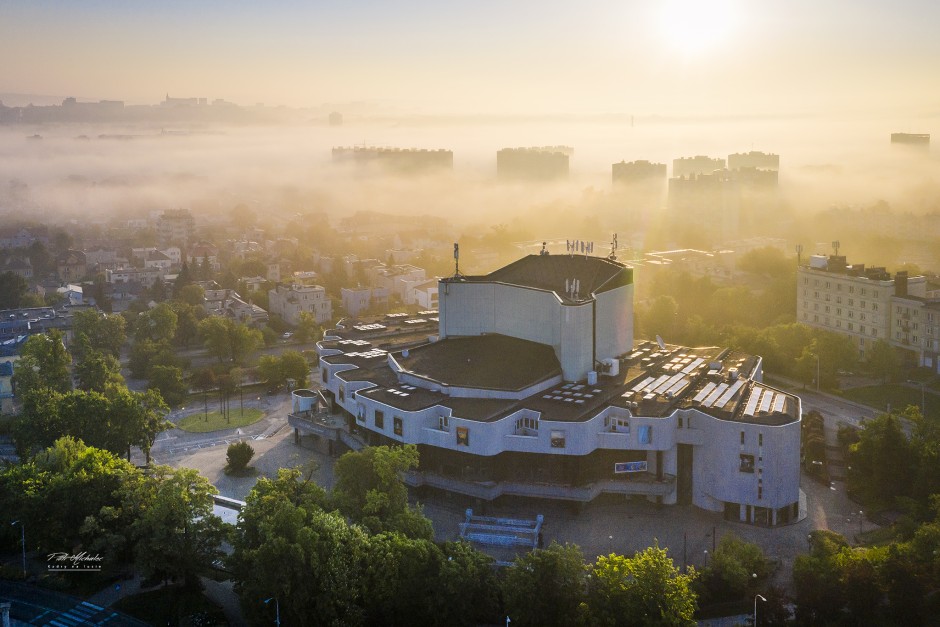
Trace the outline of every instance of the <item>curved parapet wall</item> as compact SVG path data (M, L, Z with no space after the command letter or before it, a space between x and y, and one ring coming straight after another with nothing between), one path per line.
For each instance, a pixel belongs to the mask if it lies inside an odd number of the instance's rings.
M292 413L304 411L310 411L316 407L318 398L316 391L303 388L292 391L291 395L292 405Z

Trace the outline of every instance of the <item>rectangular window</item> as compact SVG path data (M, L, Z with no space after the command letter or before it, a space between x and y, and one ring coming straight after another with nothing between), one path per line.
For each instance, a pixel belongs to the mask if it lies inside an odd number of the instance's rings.
M630 433L630 428L629 419L624 417L608 416L606 420L606 425L610 432Z
M395 416L393 419L393 431L396 436L403 436L403 421L401 417Z
M469 446L469 432L468 428L464 427L456 427L456 442L458 446Z
M566 444L566 432L559 430L552 430L550 433L550 446L553 448L565 448Z
M754 473L755 466L754 459L754 455L744 454L739 454L739 471L747 473Z
M648 445L652 443L652 427L649 425L641 425L638 429L638 443L644 445Z
M759 437L758 442L759 446L762 446L763 444L763 437L762 433L759 433Z
M758 497L757 495L758 500L761 500L762 498L762 486L759 485L758 488Z
M680 417L678 417L678 428L683 428L683 419L680 415Z
M328 383L329 375L328 369L323 367L321 376L323 384L324 383Z
M740 433L740 444L742 444L742 446L745 442L745 433L746 432L742 431Z
M380 429L384 429L384 412L375 409L374 414L374 423L376 428Z

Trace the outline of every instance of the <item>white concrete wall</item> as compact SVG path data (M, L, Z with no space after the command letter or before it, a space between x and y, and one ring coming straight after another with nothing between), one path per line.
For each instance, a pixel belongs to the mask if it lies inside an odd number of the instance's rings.
M633 347L633 307L634 287L633 284L602 293L597 295L596 328L596 359L600 361L605 359L617 357L631 351Z

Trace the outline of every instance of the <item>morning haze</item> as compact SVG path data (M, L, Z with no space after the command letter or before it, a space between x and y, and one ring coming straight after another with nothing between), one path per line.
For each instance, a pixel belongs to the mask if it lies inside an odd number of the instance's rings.
M940 3L923 0L812 0L364 1L0 1L0 613L21 622L165 624L404 625L692 625L705 615L755 625L929 624L940 614L940 456L940 37Z

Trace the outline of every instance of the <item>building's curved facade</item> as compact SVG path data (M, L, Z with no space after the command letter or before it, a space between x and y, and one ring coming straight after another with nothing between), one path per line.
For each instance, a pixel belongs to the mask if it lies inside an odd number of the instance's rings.
M346 413L349 429L362 433L370 443L408 443L417 445L421 454L420 470L409 477L409 482L488 500L508 495L587 502L602 493L640 495L665 505L686 501L736 520L772 525L796 520L799 511L800 399L762 384L761 358L715 348L686 348L643 342L632 345L632 270L614 261L594 257L533 255L488 275L441 280L439 318L391 318L372 324L343 323L319 342L321 385L325 396ZM296 428L304 430L304 420L291 420Z

